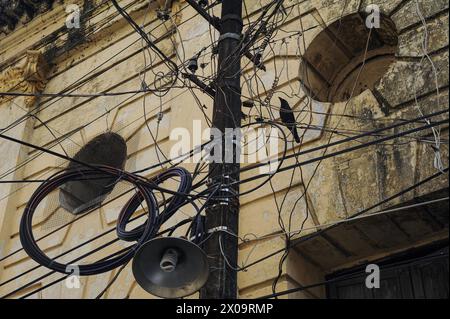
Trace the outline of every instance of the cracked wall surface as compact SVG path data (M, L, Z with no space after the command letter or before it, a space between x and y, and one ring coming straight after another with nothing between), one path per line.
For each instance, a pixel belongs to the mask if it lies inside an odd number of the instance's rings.
M302 145L289 148L289 153L322 145L344 138L322 129L325 125L350 134L369 131L421 115L418 106L425 115L448 107L448 1L404 0L348 0L285 0L285 6L297 12L282 26L285 33L305 30L301 41L291 40L273 49L275 53L266 60L267 71L260 74L260 83L270 89L279 70L288 64L289 70L278 79L277 90L297 93L287 100L295 110L307 109L299 120L305 133ZM284 247L284 238L279 226L276 202L281 202L289 189L280 217L285 223L291 218L292 230L305 229L296 238L315 232L318 226L349 217L435 173L433 149L421 140L433 140L433 133L429 130L416 133L409 138L398 139L328 159L296 170L294 176L289 172L279 173L270 185L241 198L239 236L246 239L239 247L239 265L246 265ZM36 91L89 93L130 91L140 88L143 68L150 79L154 73L164 69L163 64L146 65L139 36L112 10L98 0L84 7L89 14L83 24L82 35L72 36L64 27L65 15L64 6L58 3L26 24L17 26L0 37L0 79L27 63L27 52L40 52L48 68L43 85ZM125 168L130 172L158 162L157 147L150 137L143 115L144 97L148 114L147 125L156 130L157 111L163 114L157 139L160 149L167 154L173 142L168 138L172 129L182 127L193 130L192 119L202 120L203 127L208 126L194 98L186 89L174 89L162 98L152 94L108 97L41 97L30 102L24 96L0 100L0 128L8 127L33 108L36 117L29 117L7 134L72 156L95 136L108 131L120 134L127 143L128 156ZM377 77L372 89L359 88L351 98L335 103L310 100L304 90L300 55L304 54L319 36L343 17L360 15L369 4L378 4L386 17L394 23L398 42L389 67ZM207 23L182 1L173 1L172 12L180 11L175 20L179 25L177 30L168 22L151 32L159 48L173 59L182 52L189 58L211 42L210 28ZM340 268L341 264L326 264L327 259L340 260L341 256L324 256L320 253L334 244L320 238L312 248L293 250L282 270L278 291L322 281L327 274ZM0 145L0 179L45 179L68 164L48 154L2 141ZM90 215L81 223L75 223L42 240L40 244L50 256L55 256L100 233L114 227L118 214L127 198L119 199ZM21 185L0 186L0 258L20 248L18 232L21 214L37 184L28 183ZM271 293L281 254L277 254L238 274L239 295L243 298L252 298ZM81 278L81 289L68 289L62 281L29 297L34 298L94 298L117 272L113 271L101 275ZM105 298L153 298L136 284L129 265L107 293ZM122 0L121 4L139 24L145 24L149 29L160 24L153 6L149 11L145 0ZM37 265L22 251L0 263L0 283ZM379 208L384 209L448 188L448 177L444 176ZM1 296L48 272L40 267L31 273L0 287ZM351 237L342 249L349 254L346 266L351 266L366 248L353 246ZM319 287L289 295L290 298L322 298L326 296L325 287ZM45 235L51 228L42 227L50 216L44 212L49 200L35 220L36 236ZM10 297L19 298L61 276L53 274ZM402 241L363 258L370 259L410 247ZM264 1L247 0L248 19L256 19ZM326 152L333 152L373 140L373 135L356 141L331 147ZM424 242L444 238L445 234L423 230ZM66 258L75 257L100 245L102 240L90 244ZM448 142L440 146L444 165L448 165ZM212 100L201 95L207 114L212 112ZM170 223L174 224L195 212L187 209ZM425 58L421 47L426 31L429 39ZM123 247L118 244L105 249L104 254L111 253ZM302 156L302 162L323 154L318 152ZM242 193L258 184L252 181L240 188ZM339 37L351 41L351 32L343 30ZM448 125L442 125L442 138L448 140ZM243 76L250 76L254 69L248 65L243 70ZM256 95L243 87L243 96ZM161 171L160 167L146 173L150 176ZM23 82L22 74L17 70L16 81ZM251 177L255 172L245 172L241 179ZM114 239L113 232L101 240ZM426 26L417 12L417 2ZM271 98L274 103L283 95L276 95ZM250 110L249 121L256 116ZM291 158L285 165L296 164ZM411 123L403 129L417 127ZM332 48L324 47L324 55ZM267 92L259 92L263 100ZM281 32L275 39L286 36ZM4 79L0 87L6 87Z

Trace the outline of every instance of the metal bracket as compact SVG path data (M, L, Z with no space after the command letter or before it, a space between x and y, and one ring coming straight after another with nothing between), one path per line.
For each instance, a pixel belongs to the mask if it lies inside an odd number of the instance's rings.
M233 39L239 41L241 40L241 35L236 33L225 33L220 36L218 41L220 42L226 39Z

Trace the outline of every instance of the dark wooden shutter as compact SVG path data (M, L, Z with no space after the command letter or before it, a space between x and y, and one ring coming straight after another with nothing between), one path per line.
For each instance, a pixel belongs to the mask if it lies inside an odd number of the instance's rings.
M422 261L415 260L409 263L407 261L400 267L393 267L389 269L389 263L382 265L380 273L380 289L368 289L365 284L367 274L360 270L339 277L329 278L337 281L328 285L328 297L334 299L432 299L449 298L449 276L448 247L440 251L446 255L444 256ZM430 255L436 255L436 252Z

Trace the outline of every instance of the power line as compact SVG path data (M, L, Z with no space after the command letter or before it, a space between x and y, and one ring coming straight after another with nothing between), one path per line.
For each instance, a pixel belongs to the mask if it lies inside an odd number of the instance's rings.
M88 123L82 126L78 129L70 133L73 134L82 129L93 123L97 120L108 114L114 109L118 107L127 101L129 98L127 100L123 101L96 118ZM106 61L101 64L95 68L90 70L87 74L80 78L81 79L82 79L92 72L100 66L104 64L108 61L113 59L116 55L124 51L135 43L139 41L140 40L137 40L132 43L126 47L122 49L117 53ZM51 104L45 107L40 109L39 112L41 112L48 107L57 102L58 101L56 101ZM196 16L194 16L188 19L187 19L180 24L181 25L188 22L193 18ZM162 21L158 26L154 27L150 32L154 31L157 28L162 25L164 25ZM186 5L178 12L174 14L178 14L190 5ZM7 129L11 129L15 126L11 126ZM32 110L27 114L31 114ZM132 95L134 96L138 93L134 94ZM27 118L25 117L27 116L23 117L21 118ZM142 92L140 91L135 91L138 92ZM17 125L19 122L15 124ZM5 132L7 131L2 131Z
M72 46L67 46L59 52L60 56L72 49L78 44L83 43L88 36L95 33L96 29L92 29L90 34L85 34L84 37L79 37L77 41L72 42ZM105 0L96 6L88 10L83 12L80 16L80 21L82 21L88 17L94 18L96 16L92 16L91 13L96 11L100 7L104 4L110 0ZM63 27L58 30L64 30L64 32L59 32L56 38L52 35L48 36L53 42L58 40L58 38L62 37L68 34L71 30L65 27ZM114 19L114 16L110 17L104 18L104 24L102 20L98 22L101 27L108 24L108 22ZM30 78L26 78L21 82L12 87L11 90L16 88L24 81L26 81ZM0 92L0 96L8 96L7 92ZM126 6L127 8L135 4L132 2ZM45 43L45 39L43 39L41 43ZM98 12L97 15L101 14L101 12ZM11 65L7 66L2 67L11 67ZM58 57L57 55L52 58ZM39 49L38 47L34 49Z
M429 124L416 128L394 134L389 136L385 136L376 140L365 143L363 143L350 147L331 153L327 154L317 157L298 163L282 167L277 170L277 173L286 171L291 170L294 168L299 167L306 165L329 158L333 157L354 151L374 145L387 141L418 132L434 127L448 123L448 119ZM231 183L230 185L234 185L241 184L249 182L265 177L272 175L270 174L260 174L248 178L238 182ZM263 163L242 169L241 172L267 165L271 163ZM286 159L296 156L301 155L312 152L312 148L311 150L305 151L298 154L290 155L286 156L285 160ZM330 144L325 145L327 146L321 146L315 149L328 148ZM349 139L352 140L357 138L355 136ZM332 145L336 145L335 143L331 143Z
M317 283L290 289L284 291L263 296L256 299L267 299L274 298L286 295L293 293L302 291L330 284L335 283L361 278L362 274L360 273L357 274L340 278L331 279L323 281ZM449 257L448 253L439 253L429 256L424 256L412 259L391 264L384 266L380 266L380 270L400 269L408 267L417 262L427 261L431 261L436 259L440 259L443 257Z
M350 217L356 217L364 214L369 212L374 209L395 199L402 196L407 193L414 190L423 185L445 174L439 172L434 174L395 194L359 212L350 215ZM309 235L304 236L295 241L289 248L292 248L296 246L301 243L321 235L324 232L337 226L338 225L333 226L319 230L316 232ZM242 270L246 270L251 267L264 261L286 250L284 248L273 252L257 260L242 267ZM443 172L447 173L449 169L447 167Z
M127 13L113 0L112 2L118 11L133 28L140 37L135 43L140 40L146 43L148 47L155 51L161 60L158 65L164 63L170 68L168 72L155 73L154 68L156 64L153 60L151 53L149 51L151 69L155 77L155 89L148 88L144 78L143 83L145 87L135 91L113 92L96 93L90 94L76 93L72 93L73 91L89 82L93 77L81 83L80 82L85 76L73 84L73 88L68 87L59 93L45 93L32 95L42 97L51 97L42 104L55 100L39 111L49 107L65 97L81 97L92 98L106 96L133 95L124 101L118 104L117 107L140 93L144 98L144 121L148 128L148 122L146 117L145 102L145 93L153 93L157 96L161 95L161 102L159 108L161 113L162 101L162 96L173 89L188 89L208 121L207 116L203 109L203 105L194 92L191 86L187 85L188 79L192 83L196 84L203 92L216 97L216 103L222 96L224 100L222 107L222 115L226 115L223 120L228 122L232 121L234 126L241 123L236 118L240 119L240 115L235 112L227 112L233 109L235 104L231 103L227 100L230 96L234 96L239 99L244 97L241 92L242 86L233 87L230 79L240 77L243 72L243 68L240 65L238 69L234 67L243 55L252 56L248 59L255 64L254 74L249 75L247 84L249 88L251 101L258 102L263 106L267 106L269 117L266 121L261 108L259 113L261 121L259 125L268 125L277 126L272 110L277 109L271 105L270 101L275 93L281 92L278 82L284 71L288 74L288 84L291 85L287 63L278 71L276 62L274 62L275 76L272 87L267 89L257 72L263 66L262 61L271 54L276 54L273 46L276 41L282 41L280 47L280 53L283 46L284 40L275 40L278 33L282 28L283 23L287 21L288 17L293 11L295 6L299 6L298 2L288 8L284 8L282 0L273 1L260 9L261 15L252 22L249 20L247 31L240 37L234 37L233 42L234 40L237 44L234 50L228 50L227 56L223 57L223 54L219 54L218 65L218 71L214 70L214 59L216 47L223 48L224 41L228 42L233 37L222 29L223 25L218 22L209 12L212 7L220 2L219 0L205 10L199 7L195 1L188 1L196 10L194 17L200 15L210 22L209 27L211 38L213 40L211 33L211 24L223 33L219 41L212 41L210 55L202 53L206 50L204 47L198 54L196 58L200 59L201 53L202 59L211 57L211 76L199 76L192 74L187 71L183 73L184 79L179 78L180 70L182 68L186 70L186 64L185 57L181 57L176 50L176 57L182 62L179 66L172 60L172 56L168 57L154 44L158 41L152 41L148 33L144 30L145 20L141 28ZM230 175L248 171L268 164L266 163L259 163L255 165L251 165L242 169L238 167L226 174L215 169L210 170L203 179L194 186L192 190L198 187L206 186L206 190L195 195L191 194L191 190L179 191L171 191L170 189L158 187L152 182L137 174L141 173L150 169L148 167L132 173L128 173L123 171L111 174L124 174L128 178L138 180L145 188L140 189L140 196L148 195L152 195L154 191L160 191L163 197L165 192L174 196L172 198L180 196L185 200L193 205L195 200L203 202L202 208L218 203L221 204L226 201L237 200L244 194L253 192L266 183L271 182L271 179L278 173L286 171L292 171L291 178L291 182L280 207L274 197L280 215L287 194L290 192L296 168L300 169L302 183L303 177L301 169L302 166L318 162L313 174L305 188L304 194L300 196L294 206L293 211L297 203L306 193L315 174L323 160L375 145L379 145L387 141L403 137L414 138L413 134L427 129L432 127L434 133L434 128L445 123L447 120L432 122L429 119L433 117L447 113L448 110L439 111L432 114L420 117L413 120L406 120L395 124L370 131L349 133L344 130L339 130L338 128L340 121L345 114L345 110L350 100L345 105L343 113L338 123L335 128L328 127L324 124L323 126L315 126L311 123L313 111L310 101L312 97L306 94L306 98L307 102L298 113L299 117L304 112L309 112L310 122L306 124L302 124L296 119L296 125L303 125L305 133L309 129L313 129L320 130L331 133L327 143L304 151L300 150L291 154L287 155L287 139L285 134L282 139L285 144L284 152L283 156L279 157L280 164L275 172L270 174L260 174L241 181L235 178L230 181ZM53 151L44 146L38 146L0 134L0 137L23 145L42 152L38 155L45 153L82 165L90 169L91 179L100 174L108 174L109 169L104 169L85 163L76 160ZM234 251L226 252L226 246L219 238L220 255L218 255L224 262L220 270L226 273L229 267L234 272L238 269L232 264L236 264L235 258L227 258L231 255L235 255ZM268 178L259 186L251 189L247 192L239 194L237 193L224 193L222 188L226 186L236 188L241 185L264 177ZM61 173L52 176L48 179L42 180L35 179L31 180L15 181L0 181L0 184L11 183L44 183L42 187L49 185L53 185L58 178L65 175ZM293 232L290 228L286 230L284 225L279 224L287 239L286 246L283 250L285 253L280 261L280 269L289 252L289 248L300 242L296 241L294 245L290 243L291 233L300 233L303 229ZM402 127L408 124L415 124L420 123L424 120L426 125L419 127L406 130L399 133L391 134L381 134L385 131ZM327 152L330 147L353 141L361 144L349 147L327 154ZM324 150L324 154L300 162L297 157L320 150ZM102 259L105 263L109 262L129 253L128 251L121 251L110 256L111 260L106 259ZM23 297L30 296L36 292L41 291L66 278L65 276L30 293ZM119 274L125 268L127 263L124 263L119 270L100 295L107 291ZM172 168L178 165L172 163L167 157L165 161L160 161L158 150L156 150L158 157L158 164L149 167L163 166L163 163L172 165ZM193 174L194 178L203 174L204 165L197 165ZM340 135L351 134L355 135L331 142L332 138L334 134ZM366 59L371 33L369 35L363 64L359 71L359 75L362 72ZM212 176L216 176L221 180L212 185L206 181ZM147 62L145 53L148 48L143 47L138 53L142 51L144 53L145 65L143 72L147 71ZM28 93L10 92L10 96L30 96ZM358 140L367 137L373 137L375 136L379 138L363 143ZM291 158L295 158L295 164L287 165L282 166L286 160ZM156 86L161 79L166 79L169 83L166 85ZM149 127L149 131L157 148L159 149L157 139L153 135ZM301 24L301 30L298 34L298 40L305 32ZM181 39L181 55L185 55L183 43L183 39ZM49 122L63 115L59 114L47 120ZM119 231L118 233L119 237L129 235ZM263 57L264 49L269 50L267 56ZM105 114L109 114L110 110L101 116L96 118L94 121L102 118ZM290 97L297 96L291 86L292 91ZM246 269L256 262L239 269L239 270ZM191 156L196 150L192 150L186 155ZM351 96L353 95L357 80L355 81ZM76 132L87 125L83 125L73 132ZM237 235L232 232L233 242ZM217 118L213 118L213 122L217 125ZM15 166L14 172L19 165L25 165L29 162ZM256 92L254 92L251 86L256 86ZM222 3L223 8L230 3ZM6 283L10 282L17 278L11 278ZM263 86L261 92L258 82ZM299 13L300 23L303 16ZM14 253L0 260L1 261L16 253ZM33 281L32 284L44 278L38 278L37 281ZM174 24L177 33L178 31L178 26ZM103 249L101 248L92 252L94 253ZM30 269L32 271L40 267L40 266ZM177 86L178 79L182 84ZM206 241L207 245L210 245L211 241ZM274 281L274 287L275 289L277 280ZM294 36L294 34L290 34L287 38ZM299 53L300 60L304 58ZM333 116L334 114L330 112L330 114L323 114ZM361 212L358 212L356 217L351 217L355 219ZM26 232L21 231L21 237ZM220 190L220 192L216 195L216 190ZM218 168L223 168L223 165L219 165ZM436 177L434 177L425 181L427 182ZM126 47L118 53L125 51ZM253 110L258 110L254 105ZM343 15L347 3L342 12ZM299 44L298 46L299 52L301 52ZM97 67L105 64L105 61ZM97 74L103 74L104 70ZM63 91L69 91L69 93L63 93ZM22 120L28 118L22 116ZM223 134L222 139L227 138ZM150 224L150 216L147 223ZM262 59L259 63L257 58ZM174 48L176 44L172 41ZM94 70L91 70L87 73L89 74ZM202 152L204 144L200 149ZM391 200L387 198L384 202ZM141 72L138 77L141 79ZM222 85L221 80L226 84ZM303 98L301 103L306 101ZM407 189L400 192L407 192ZM193 224L196 221L190 220ZM233 20L228 15L227 18ZM165 25L163 21L160 25ZM264 102L261 100L265 96ZM197 212L202 211L197 208ZM327 225L321 225L322 228ZM143 227L147 227L144 223ZM274 293L274 297L278 297ZM219 224L222 225L223 221Z
M39 277L16 289L12 291L1 297L0 299L4 299L10 297L18 292L31 286L35 283L40 281L45 278L57 272L51 269L51 271ZM77 262L113 244L120 240L117 238L105 243L93 250L87 252L81 256L72 260L67 264L72 264ZM159 236L169 233L174 230L189 222L189 220L184 220L173 226L156 235ZM110 257L116 256L129 251L131 247L127 247L99 261L103 261ZM12 278L6 282L1 284L4 285L17 279L23 276L25 274L21 274ZM80 247L76 247L56 257L55 258L61 257ZM98 238L96 237L82 244L83 246L88 244L92 242ZM27 271L26 274L41 267L43 267L39 265ZM62 277L61 280L64 280L69 274ZM116 229L112 228L108 233ZM60 281L57 281L52 284L55 284ZM31 294L37 293L36 291Z
M134 44L138 42L139 38L117 52L99 65L94 68L89 70L87 73L77 80L68 86L73 86L73 89L70 90L73 91L77 88L77 82L79 82L93 72L103 65L112 60L116 57L121 53L124 52ZM52 103L48 105L45 107L41 107L40 105L29 111L28 114L31 114L37 111L41 112L57 102L59 100L57 100ZM158 25L153 28L153 29L149 31L152 32L157 28L163 25L164 22L160 22ZM180 13L181 12L189 6L185 5L178 13ZM28 116L24 116L19 120L23 121ZM130 7L133 3L131 3L126 6L126 8ZM191 19L188 19L181 24L183 24L189 21ZM90 77L88 81L93 79L95 77ZM62 94L67 88L61 92L58 94ZM21 122L16 121L16 125ZM83 85L87 83L87 81L85 81ZM10 129L15 126L13 126L8 129ZM44 103L49 101L48 100L44 102ZM110 18L113 19L114 17Z
M311 227L298 229L296 230L292 230L287 234L293 234L297 235L302 232L310 230L317 230L322 228L336 225L343 224L358 220L370 218L376 216L386 215L395 212L399 212L407 210L407 209L420 207L436 203L444 202L449 200L449 197L438 198L438 199L421 202L415 204L403 206L396 208L388 209L366 214L335 221L317 225ZM279 232L278 234L273 234L265 235L253 238L252 241L254 241L276 237L280 236ZM247 243L250 241L249 240L243 241Z
M439 125L439 123L436 123L436 125ZM424 129L423 127L420 129ZM394 138L392 137L390 137L390 138ZM426 125L425 129L426 127L427 127ZM1 134L0 136L1 138ZM394 137L395 138L395 135ZM316 160L317 160L317 159L316 158Z

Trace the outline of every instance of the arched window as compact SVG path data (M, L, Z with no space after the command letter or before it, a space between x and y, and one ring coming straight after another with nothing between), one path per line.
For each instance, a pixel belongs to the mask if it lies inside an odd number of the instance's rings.
M316 100L322 102L342 102L358 95L367 89L372 90L387 71L394 59L398 44L398 37L394 22L389 17L381 16L380 27L371 29L366 26L366 18L359 12L342 18L321 31L311 43L304 54L300 69L300 79L306 92Z

